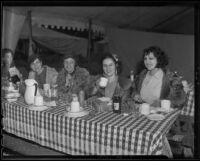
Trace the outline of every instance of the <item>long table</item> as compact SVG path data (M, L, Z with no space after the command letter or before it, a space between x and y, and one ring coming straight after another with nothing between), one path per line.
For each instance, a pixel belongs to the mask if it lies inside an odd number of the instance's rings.
M93 109L89 106L85 108L92 113L87 116L82 117L72 118L65 116L67 103L64 101L58 101L56 106L43 111L33 111L29 109L29 106L24 103L24 99L21 97L15 102L9 102L5 99L2 98L3 129L7 132L28 140L32 141L41 145L67 154L76 155L161 155L163 147L163 139L180 113L180 111L178 110L165 114L165 118L160 121L151 121L145 115L132 114L125 116L122 114L116 114L112 112L99 112L94 114Z

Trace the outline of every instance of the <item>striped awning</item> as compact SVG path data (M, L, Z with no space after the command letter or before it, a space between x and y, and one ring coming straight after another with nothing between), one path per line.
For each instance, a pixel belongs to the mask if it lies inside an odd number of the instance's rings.
M51 18L47 19L42 17L38 18L40 17L35 18L37 17L32 17L32 22L33 24L37 24L40 27L50 28L49 27L57 29L67 29L65 28L69 29L81 31L88 30L89 26L89 21L88 23L74 20L67 20L63 21L65 20ZM93 32L101 33L104 34L105 32L105 28L103 26L95 24L92 24L92 28L91 26Z

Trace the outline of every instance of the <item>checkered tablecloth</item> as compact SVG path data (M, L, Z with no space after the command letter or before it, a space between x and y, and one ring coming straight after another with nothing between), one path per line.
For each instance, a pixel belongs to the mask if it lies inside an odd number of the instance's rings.
M39 144L68 154L77 155L158 155L162 153L162 147L163 145L162 140L180 113L180 111L176 110L170 113L166 114L164 119L160 121L150 121L145 115L132 114L128 116L123 116L123 114L117 114L110 112L103 112L95 113L95 115L90 115L78 118L70 118L65 116L65 109L67 105L63 101L57 102L57 107L52 107L44 111L31 111L24 102L24 98L19 98L17 102L10 103L6 100L2 99L3 128L6 132L11 133L22 138L30 140ZM92 110L88 106L87 110Z
M181 115L184 115L194 117L194 103L195 105L194 96L194 90L192 90L188 92L187 95L187 100L186 107L185 105L181 111Z

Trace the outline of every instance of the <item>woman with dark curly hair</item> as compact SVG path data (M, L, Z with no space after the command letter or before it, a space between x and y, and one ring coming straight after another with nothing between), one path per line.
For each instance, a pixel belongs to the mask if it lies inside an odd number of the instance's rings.
M131 86L131 81L128 79L120 76L120 73L122 69L122 65L117 55L107 53L103 58L101 62L102 64L102 74L96 76L96 77L91 84L92 86L92 93L91 95L99 97L104 97L112 99L116 96L120 96L122 101L122 107L121 111L123 112L127 111L127 109L131 108L130 106L130 102L128 102L129 97L130 99L129 92L130 94L129 90ZM103 76L106 80L107 78L107 84L104 88L100 85L101 79ZM99 110L102 111L111 111L112 109L112 107L106 106L101 106L103 107Z
M175 96L175 90L172 89L171 86L173 79L171 76L171 72L165 68L168 64L168 58L164 51L162 51L159 47L155 46L152 46L143 50L143 58L145 69L139 75L135 82L136 86L136 90L137 91L133 92L133 97L135 101L140 102L146 102L152 105L160 105L160 100L163 99L169 99L173 100L175 99L170 97ZM181 91L179 97L178 95L179 100L172 102L172 104L176 104L177 101L179 104L184 102L185 100L185 96L183 90L184 89L178 89ZM179 79L175 79L181 84L179 85L183 85Z

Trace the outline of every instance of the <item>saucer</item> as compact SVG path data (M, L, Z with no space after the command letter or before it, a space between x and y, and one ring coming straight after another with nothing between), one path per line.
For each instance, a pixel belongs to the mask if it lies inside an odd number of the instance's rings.
M146 117L151 120L158 121L162 120L166 117L164 115L160 114L151 114Z
M19 97L20 97L20 93L7 93L6 95L5 93L5 98L8 99L15 99Z
M65 112L65 116L72 117L81 117L89 114L89 111L82 109L84 110L82 110L78 112L74 112L68 111L66 114Z
M33 105L28 108L29 109L35 111L42 111L48 109L49 107L42 105L44 106L39 106Z
M8 103L9 102L13 102L17 101L17 98L7 98Z

